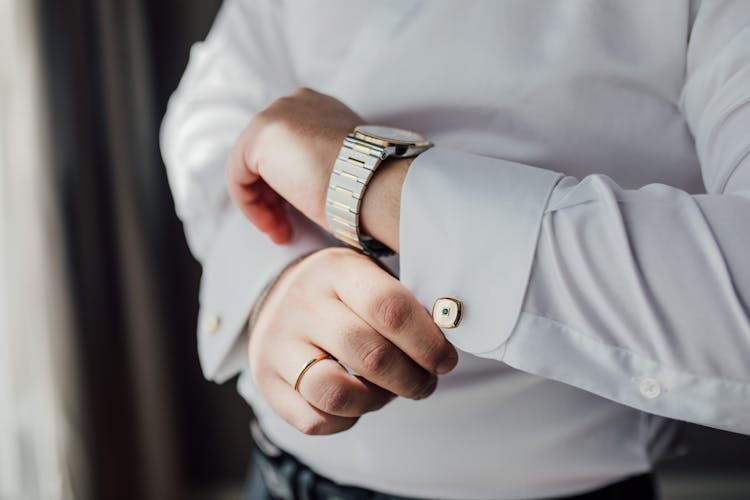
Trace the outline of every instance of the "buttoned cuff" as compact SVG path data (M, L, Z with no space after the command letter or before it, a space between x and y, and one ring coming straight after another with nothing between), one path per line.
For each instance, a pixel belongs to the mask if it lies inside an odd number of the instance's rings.
M542 217L548 198L562 174L503 160L433 147L418 157L410 166L402 191L400 225L401 280L426 308L431 308L436 298L448 296L459 299L463 304L460 323L454 328L444 330L447 339L459 349L477 355L493 352L494 358L511 334L520 313L534 255Z
M247 339L243 330L256 298L266 285L292 261L303 255L330 245L331 241L324 233L298 213L292 210L288 211L293 227L293 239L289 244L276 245L266 235L255 228L235 207L231 212L217 236L203 264L203 273L201 282L198 345L199 357L204 376L220 384L247 367Z

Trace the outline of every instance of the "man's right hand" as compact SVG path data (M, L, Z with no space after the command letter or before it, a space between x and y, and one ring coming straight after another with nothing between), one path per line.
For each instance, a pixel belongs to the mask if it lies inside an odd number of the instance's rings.
M368 258L352 250L341 248L328 248L312 254L284 272L267 297L256 319L249 343L250 368L258 388L272 408L290 424L305 434L330 434L343 431L353 426L361 415L381 408L396 395L412 399L424 399L436 389L438 374L447 373L455 367L458 358L455 350L436 326L428 313L402 284ZM298 393L293 388L299 370L307 361L327 352L358 375L352 375L333 359L325 359L312 366L301 379Z

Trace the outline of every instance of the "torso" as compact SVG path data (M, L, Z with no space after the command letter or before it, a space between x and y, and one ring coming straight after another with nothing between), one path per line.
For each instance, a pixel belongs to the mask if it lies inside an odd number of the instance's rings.
M531 2L521 0L504 2L297 2L286 6L286 32L299 84L339 97L370 123L380 123L418 131L438 145L547 168L578 177L594 173L606 174L628 189L660 181L693 193L704 191L691 135L679 110L690 18L687 1L641 2ZM307 437L282 422L246 384L243 389L272 439L325 476L344 482L410 496L465 499L530 498L571 493L592 488L650 468L660 440L668 440L667 422L568 386L522 373L496 362L462 354L457 370L441 378L437 392L427 400L416 402L398 399L376 413L365 415L352 430L331 437Z

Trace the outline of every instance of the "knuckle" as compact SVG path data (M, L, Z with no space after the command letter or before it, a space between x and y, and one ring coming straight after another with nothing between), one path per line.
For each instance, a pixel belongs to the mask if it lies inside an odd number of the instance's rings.
M309 257L314 259L319 260L323 263L328 265L335 264L339 263L343 259L348 256L349 250L345 248L341 247L328 247L314 253Z
M295 91L291 94L300 96L304 95L308 95L314 92L311 88L303 86L296 88Z
M280 117L276 115L272 109L266 109L255 115L249 128L251 139L249 144L250 150L267 141L271 140L283 130L284 124Z
M353 427L358 421L359 417L351 417L353 418L346 419L339 423L337 427L333 432L342 432L347 430Z
M286 126L286 116L284 113L284 107L290 98L282 97L273 102L270 106L256 113L253 118L251 123L253 124L255 129L267 134L276 132L280 130L284 130Z
M344 412L350 409L353 403L354 399L352 392L343 385L339 383L331 383L324 388L320 399L322 410L328 413L337 414Z
M410 323L412 316L412 310L410 302L404 295L396 293L392 293L376 299L374 307L375 316L383 325L387 329L397 332L401 331Z
M304 434L309 435L319 435L323 433L326 425L326 419L318 414L300 419L295 423L295 427Z
M313 264L313 268L318 269L325 269L329 277L333 276L335 278L342 276L342 271L350 265L349 255L352 251L348 249L340 247L330 247L317 251L305 259L306 263Z
M345 253L341 252L342 249L332 248L317 251L305 258L301 265L305 271L306 281L309 283L315 283L318 287L318 291L322 288L329 292L333 292L336 288L336 284L340 281L342 266L346 264L345 258Z
M273 108L269 107L262 110L256 113L253 117L251 123L257 128L262 128L274 122L274 117Z
M295 89L295 90L288 94L282 95L277 97L273 100L269 106L269 109L280 105L284 105L295 101L295 98L298 94L299 89Z
M368 345L364 348L361 354L361 359L364 370L369 374L378 375L382 375L388 372L393 359L392 350L387 344L379 342Z

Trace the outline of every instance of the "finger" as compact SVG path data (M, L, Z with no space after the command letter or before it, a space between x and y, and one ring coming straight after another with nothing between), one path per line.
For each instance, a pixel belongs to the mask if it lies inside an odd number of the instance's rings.
M241 208L248 220L264 233L268 234L275 243L285 243L291 238L291 228L281 207L257 204L246 205Z
M252 203L261 193L250 189L254 186L261 180L257 172L252 172L247 168L244 157L242 153L242 135L235 144L228 158L226 169L226 178L229 195L237 205Z
M357 417L343 417L329 414L310 405L299 392L294 390L294 384L300 369L309 360L314 358L323 351L306 342L299 341L275 346L264 350L264 356L255 356L251 365L255 382L265 399L275 412L291 425L306 434L330 434L346 430L356 423ZM324 361L320 361L306 371L310 372ZM255 345L256 353L261 346ZM333 360L324 360L336 364Z
M278 376L273 376L266 380L263 394L272 409L288 423L304 434L313 435L327 435L349 430L357 421L358 417L344 417L329 414L318 409L308 403L301 394L293 390L287 381Z
M276 220L276 228L268 233L274 243L281 244L288 243L292 237L292 227L287 217L284 202L273 206L274 216Z
M358 417L365 413L379 409L392 399L392 394L379 387L351 374L334 359L325 359L317 362L308 368L300 379L298 390L305 400L318 409L328 414L346 417ZM289 362L290 355L285 355L282 359L276 360L279 368L278 374L293 387L298 377L300 366L292 366ZM291 349L296 352L304 352L309 353L304 355L295 354L294 358L302 359L307 356L302 363L312 359L323 351L310 344L300 342L299 346Z
M330 353L344 364L369 381L390 392L411 399L423 399L434 391L437 378L418 365L396 346L376 331L341 302L329 301L330 306L319 312L326 318L325 328L310 327L310 340L324 350ZM376 398L373 403L380 401Z
M284 209L285 202L256 172L252 172L248 166L246 157L243 153L243 137L250 133L246 130L236 144L230 154L226 171L228 191L231 199L240 209L248 220L260 230L268 235L276 243L282 244L288 242L291 238L291 225L286 216Z
M262 179L258 179L254 184L241 188L235 187L236 192L232 199L241 210L248 220L252 223L261 231L267 234L277 243L286 243L291 237L291 227L284 209L285 201L266 184Z
M342 366L335 362L320 362L314 366L314 370L304 376L300 383L298 390L305 400L318 409L328 414L344 417L358 417L366 413L380 409L393 399L393 394L361 377L351 375Z
M366 257L352 254L352 265L342 266L342 279L336 280L335 290L341 300L374 329L389 340L423 368L433 373L441 374L446 373L454 368L458 360L457 352L434 323L430 315L404 285Z
M291 239L292 229L286 210L287 204L286 200L273 190L265 181L261 180L263 186L261 189L261 197L272 213L275 220L275 225L267 232L274 242L279 243L285 243Z

